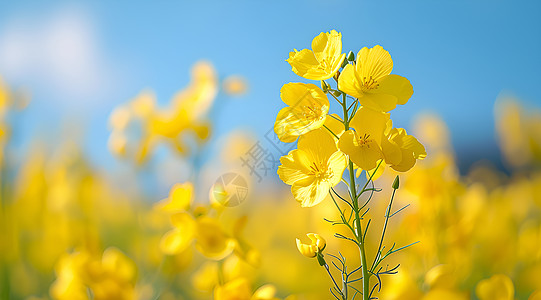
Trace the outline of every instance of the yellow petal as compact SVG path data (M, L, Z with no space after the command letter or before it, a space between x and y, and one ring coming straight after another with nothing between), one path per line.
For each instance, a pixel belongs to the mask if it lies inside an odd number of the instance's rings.
M367 169L366 174L367 179L370 179L371 175L372 176L371 180L374 181L378 179L383 173L385 169L386 165L384 161L382 159L380 163L380 161L378 161L375 168L371 170L368 170ZM379 164L379 168L378 166Z
M282 86L280 91L281 95L281 99L288 105L292 107L303 106L303 105L312 106L315 104L319 106L329 106L329 102L327 97L323 91L318 86L313 84L299 83L288 83Z
M319 64L312 51L308 49L304 49L300 51L289 52L289 57L286 61L290 64L294 73L298 75L307 79L317 80L316 78L320 78L325 77L326 73L321 70L319 72L315 72L316 68Z
M356 98L360 98L364 96L364 94L361 87L362 83L357 79L355 72L355 66L348 64L342 71L338 79L338 89Z
M324 125L332 131L336 136L340 137L343 132L345 131L343 122L340 117L336 114L330 114L326 119Z
M171 213L187 210L190 206L192 202L193 196L193 186L191 182L181 183L183 184L177 183L171 188L170 193L168 198L163 200L156 204L156 208L164 212Z
M337 185L340 182L345 169L346 169L348 161L346 155L340 151L336 151L336 152L332 154L330 158L328 160L328 167L331 171L333 176L332 177L328 179L330 186L333 187Z
M392 110L396 108L397 102L397 97L389 94L382 93L378 93L378 89L376 89L365 92L363 97L359 98L359 103L365 107L377 111L383 112L387 112Z
M298 51L290 52L289 58L286 60L292 67L293 72L307 79L316 80L324 80L332 77L339 69L342 63L345 58L345 54L341 54L342 45L341 38L341 34L333 30L329 33L325 33L323 32L314 38L312 42L312 50L305 49Z
M390 118L390 114L378 111L363 107L361 107L356 113L349 124L353 127L357 133L359 137L363 137L365 135L369 136L369 138L375 140L378 144L381 143L384 131Z
M312 162L326 161L338 150L333 137L327 130L323 128L319 128L308 133L301 137L298 142L298 149L303 151L308 154L308 159Z
M171 230L164 235L160 241L160 250L164 253L169 255L173 255L181 252L189 246L192 240L192 236L185 234L181 229L176 228Z
M297 149L293 150L287 155L280 158L281 165L278 168L277 172L281 180L288 185L292 185L299 181L308 179L309 167L311 162L308 156L304 151Z
M257 289L254 293L252 297L252 300L267 300L274 299L277 290L275 286L270 284L266 284Z
M465 293L460 292L458 291L442 289L435 289L430 291L424 296L423 296L422 300L470 300L469 296Z
M314 244L319 251L323 251L326 246L326 242L325 239L318 234L314 233L308 233L307 235L311 241L313 246Z
M283 86L281 90L281 99L290 106L281 110L278 114L274 126L274 130L281 141L288 142L292 142L297 137L320 127L324 124L329 108L329 102L325 94L320 88L313 84L295 83L288 83Z
M397 100L397 104L401 105L406 104L413 94L413 88L409 80L404 77L395 74L391 74L382 78L379 82L379 85L375 92L395 96Z
M119 278L127 282L135 280L136 272L136 268L135 263L122 252L118 249L114 247L108 247L104 252L102 256L102 268L111 274L115 274Z
M325 199L330 189L329 183L325 181L321 181L313 181L313 183L306 186L292 185L291 189L295 199L297 201L301 204L302 207L310 207L314 206L318 204Z
M343 134L338 143L340 150L349 156L350 160L363 170L370 170L375 168L378 160L382 158L382 154L378 144L374 141L370 141L364 144L360 144L356 133L352 130L348 130Z
M390 74L393 68L393 62L390 55L388 51L384 50L381 46L377 45L375 47L371 48L364 47L358 52L357 56L356 69L361 79L368 80L371 78L376 81L377 81L382 77Z
M391 130L391 141L396 143L400 149L402 153L402 158L399 164L394 164L390 166L397 171L403 172L407 171L412 168L415 164L417 159L424 159L426 156L426 152L424 147L414 136L408 135L404 129L400 128Z
M329 33L321 33L313 39L312 44L312 49L317 60L321 62L326 59L335 57L339 57L341 54L342 48L341 33L339 33L335 30L333 30Z
M216 220L209 217L201 217L197 219L196 247L202 254L208 258L216 260L220 260L231 254L235 246L235 241L226 235Z
M488 279L482 280L477 284L476 289L476 293L477 297L481 300L514 300L514 286L510 278L503 274L495 275Z
M392 165L399 165L402 160L402 152L398 144L394 141L387 138L383 138L381 146L382 150L385 160L386 163Z
M221 286L216 286L214 293L214 300L250 300L251 296L252 296L250 284L247 279L243 278L237 278Z

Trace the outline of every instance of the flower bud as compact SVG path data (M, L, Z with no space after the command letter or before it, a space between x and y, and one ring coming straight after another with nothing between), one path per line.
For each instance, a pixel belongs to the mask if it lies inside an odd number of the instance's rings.
M341 68L343 68L349 63L348 59L344 59L342 63Z
M310 244L305 244L301 242L297 237L296 241L297 247L300 253L305 256L311 258L316 257L317 254L322 252L326 246L326 241L320 235L312 233L308 233L307 236L310 238L311 242Z
M351 51L350 50L347 56L347 60L349 61L353 61L351 62L355 61L355 54Z
M321 85L323 92L327 93L329 91L330 87L330 86L326 81L322 80L321 81Z
M396 190L397 189L399 188L399 176L397 175L394 180L393 185L392 183L392 188Z

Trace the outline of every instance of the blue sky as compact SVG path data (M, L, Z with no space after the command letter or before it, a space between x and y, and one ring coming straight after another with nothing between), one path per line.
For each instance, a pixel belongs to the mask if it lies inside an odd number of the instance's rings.
M189 67L200 58L210 60L221 75L241 74L250 82L250 93L243 98L224 102L215 124L216 137L236 128L252 128L260 138L272 126L277 112L283 105L279 97L280 87L286 82L307 81L292 73L290 67L285 61L290 50L308 48L313 37L323 31L335 29L343 33L343 52L380 44L392 54L395 73L406 77L412 82L415 93L408 104L394 110L391 115L396 125L407 128L415 115L422 112L436 112L447 122L460 159L467 163L483 158L497 159L493 114L493 103L501 93L514 94L530 106L541 107L541 97L538 92L541 64L541 2L537 1L463 1L174 1L92 1L84 2L62 1L4 1L0 3L0 74L11 86L28 88L32 94L32 104L22 116L19 138L25 141L37 135L54 141L62 123L78 121L86 152L96 162L105 166L113 160L106 147L108 135L107 118L112 108L129 100L146 87L156 91L159 102L164 103L189 81ZM67 44L61 37L69 37Z

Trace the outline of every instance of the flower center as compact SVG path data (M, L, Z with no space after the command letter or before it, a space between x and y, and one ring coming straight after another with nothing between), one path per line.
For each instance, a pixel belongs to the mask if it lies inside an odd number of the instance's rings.
M366 75L364 78L363 76L363 86L365 90L376 89L379 85L375 79L371 76L370 75L367 79Z
M310 105L304 105L302 111L302 115L304 119L309 120L318 120L322 119L323 115L321 114L322 110L321 108L309 106Z
M328 180L333 177L333 173L331 169L327 169L326 167L323 167L323 163L321 163L313 162L310 166L310 175L314 176L317 180L327 181Z
M373 139L370 139L370 134L364 134L364 136L360 137L358 141L358 142L361 147L365 147L370 148L370 143L373 142Z

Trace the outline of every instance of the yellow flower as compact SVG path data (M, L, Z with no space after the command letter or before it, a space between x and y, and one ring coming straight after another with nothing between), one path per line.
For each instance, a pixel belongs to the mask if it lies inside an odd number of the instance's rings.
M311 233L306 234L311 241L311 243L309 244L305 244L301 242L297 237L296 242L296 244L298 249L301 254L309 258L311 258L316 257L316 256L318 252L322 252L326 246L326 242L324 238L322 238L319 234Z
M239 278L226 283L221 286L217 286L214 292L214 299L217 300L279 300L275 297L276 289L273 285L265 285L261 287L252 294L251 287L249 281L245 278Z
M356 113L350 123L354 130L349 130L342 134L338 143L340 150L349 156L350 160L363 170L371 170L376 167L379 160L384 158L381 144L387 122L391 119L389 114L362 107Z
M358 52L356 64L354 65L348 64L341 73L338 80L338 88L342 91L354 97L358 98L361 105L379 111L387 112L395 108L397 104L404 105L413 94L413 89L409 81L404 77L397 75L390 75L393 67L393 62L389 53L378 45L370 49L365 47Z
M330 189L338 184L346 167L347 161L345 155L337 149L335 142L331 134L324 129L320 128L305 135L300 138L298 144L298 149L292 150L288 155L284 156L280 159L281 164L278 169L278 175L286 184L291 185L292 192L296 200L301 203L301 207L311 207L323 201Z
M171 255L177 254L183 251L190 245L194 238L196 233L196 222L193 217L189 214L185 212L180 212L175 214L171 215L171 222L175 228L166 233L162 238L159 245L162 252L166 254Z
M226 235L216 220L210 217L202 216L197 219L196 243L196 247L202 254L208 258L216 260L220 260L232 253L236 245L235 240Z
M105 250L101 258L92 256L87 252L76 252L68 256L63 256L58 263L56 268L57 278L50 288L50 294L53 299L89 299L87 288L91 290L92 299L101 300L109 299L114 300L131 299L135 299L136 264L117 248L111 247Z
M248 89L248 85L245 78L241 76L236 75L232 75L227 77L223 80L222 87L226 94L233 96L238 96L242 95L246 93Z
M477 296L481 300L514 300L514 287L513 283L510 278L505 275L501 274L497 274L488 279L481 280L477 285L475 291Z
M289 58L286 60L292 67L293 72L304 78L314 80L324 80L332 77L339 69L346 55L341 53L342 49L341 33L333 30L329 33L325 33L323 32L314 38L312 42L312 50L304 49L300 51L295 50L289 54Z
M155 205L155 208L161 211L169 213L173 213L188 210L192 202L193 198L193 185L191 182L181 183L176 184L171 188L170 193L168 198L162 200Z
M427 155L424 147L414 136L408 135L405 129L401 128L392 128L389 133L383 141L382 147L386 163L392 168L400 172L405 172L411 169L415 164L417 159L424 159Z
M274 126L274 130L280 140L284 142L293 142L300 136L312 130L319 128L324 124L329 108L329 102L327 97L323 91L314 84L296 83L287 83L281 89L281 99L289 106L284 108L279 112Z

